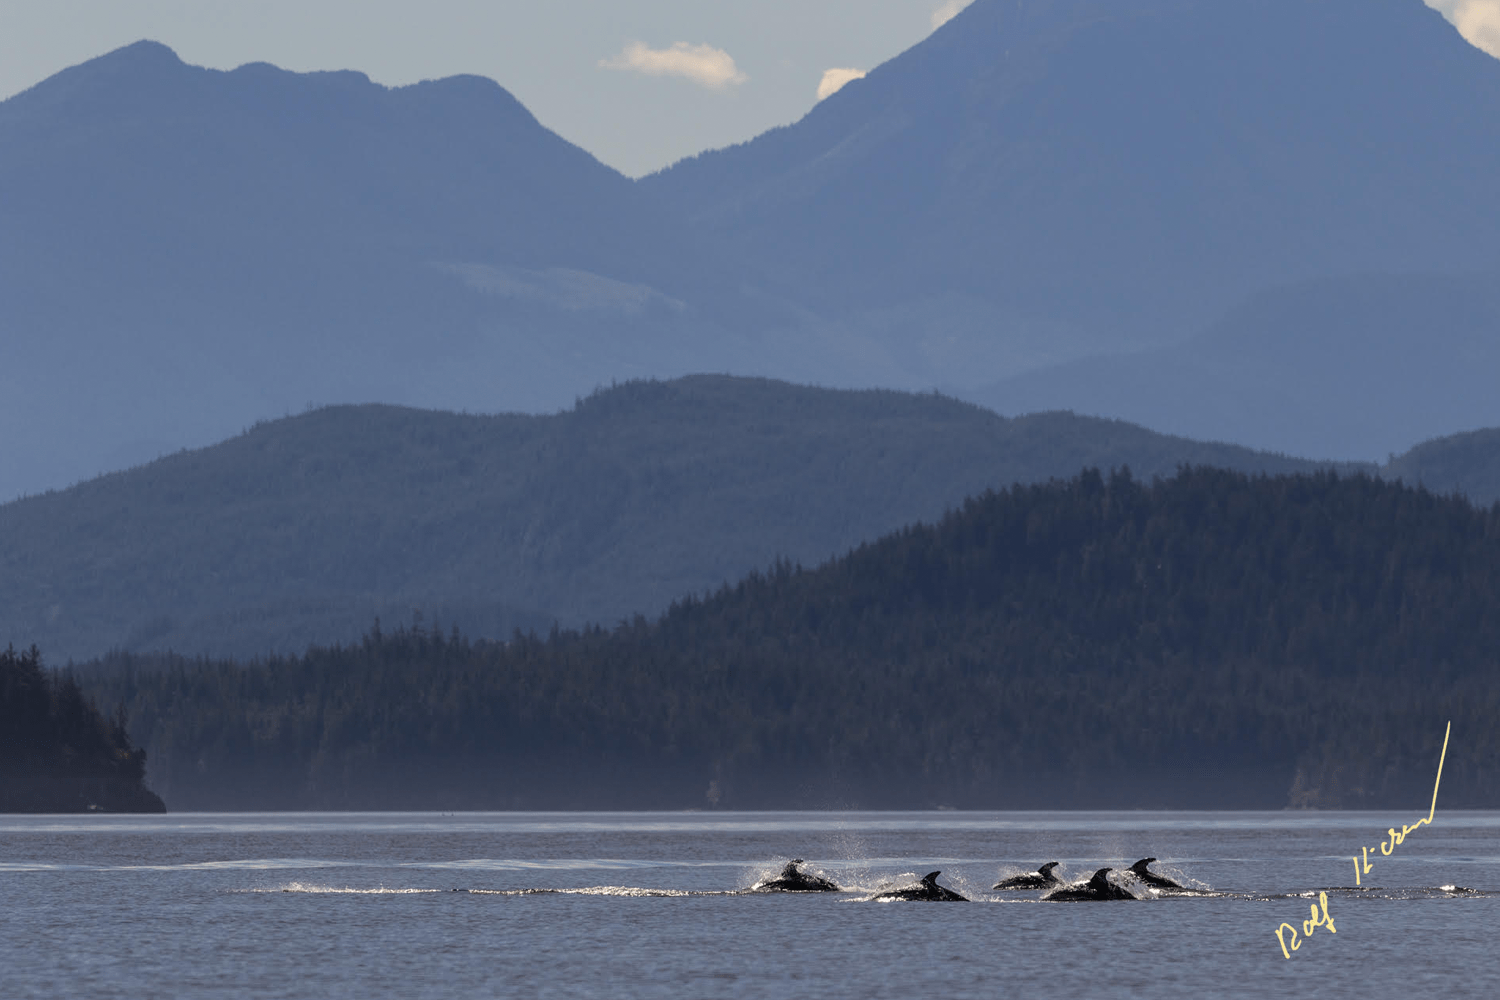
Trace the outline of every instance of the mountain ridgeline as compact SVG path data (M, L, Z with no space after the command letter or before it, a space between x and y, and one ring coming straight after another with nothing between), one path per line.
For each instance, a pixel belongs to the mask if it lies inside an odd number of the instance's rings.
M820 102L801 121L633 182L550 131L496 82L466 76L386 89L357 72L293 73L255 63L225 73L186 65L164 46L142 41L59 73L0 105L0 359L11 378L0 398L0 500L44 491L224 438L251 423L320 404L372 402L474 412L553 412L610 381L722 372L849 388L939 389L1010 413L1067 408L1319 459L1378 459L1432 436L1497 424L1494 287L1500 256L1500 119L1500 66L1419 0L976 0L931 36ZM1106 357L1086 371L1043 371Z
M1500 369L1500 190L1487 179L1500 171L1500 130L1473 122L1500 122L1500 61L1465 43L1443 17L1417 0L1140 0L978 0L929 38L818 105L803 120L732 148L707 152L641 181L646 188L765 271L772 286L856 327L880 348L958 395L1009 414L1065 409L1126 419L1156 430L1321 458L1381 460L1436 435L1500 423L1500 401L1487 387ZM991 382L981 372L1010 369Z
M1082 466L1130 467L1143 476L1169 475L1181 464L1213 464L1253 472L1311 471L1315 463L1159 435L1125 424L1053 413L1008 421L976 406L933 395L812 389L763 380L702 376L665 383L637 382L602 390L555 416L470 416L375 406L329 408L255 427L234 439L55 493L0 506L0 643L39 644L54 662L88 659L114 648L243 658L356 640L375 617L404 621L416 607L476 638L503 638L513 631L653 616L684 595L705 592L781 558L812 565L915 521L929 521L988 488L1074 475Z
M1393 458L1383 471L1385 476L1399 478L1409 483L1422 485L1435 492L1463 495L1482 506L1500 502L1500 429L1495 428L1452 435L1426 442L1403 455Z
M759 312L732 292L735 267L638 192L631 181L545 128L493 80L464 76L388 90L356 72L294 74L260 63L225 72L184 65L167 47L143 41L63 72L0 105L0 318L7 371L24 373L0 399L0 423L14 431L0 460L0 498L64 485L190 446L208 445L260 419L302 410L307 402L378 401L484 411L556 409L599 383L661 370L675 353L698 362L673 371L743 369L730 332L682 300L718 297L747 317Z
M1302 283L1258 294L1187 343L1133 355L1087 359L1011 379L966 397L1007 414L1059 409L1106 414L1161 431L1236 442L1259 448L1378 461L1454 430L1500 425L1500 395L1490 390L1500 369L1500 272L1456 274L1368 274Z
M0 813L163 812L164 802L144 785L145 753L132 746L122 717L108 721L85 695L74 677L50 675L43 667L36 648L18 654L13 647L0 652Z
M1122 471L984 493L932 526L912 526L812 570L782 563L705 598L681 600L658 620L478 643L424 627L369 633L360 644L245 664L114 654L83 672L95 697L127 706L133 731L151 752L151 778L176 808L486 808L799 807L1150 808L1407 807L1427 804L1446 721L1454 734L1442 782L1444 807L1495 807L1494 652L1500 645L1500 511L1359 475L1253 476L1196 467L1147 484Z

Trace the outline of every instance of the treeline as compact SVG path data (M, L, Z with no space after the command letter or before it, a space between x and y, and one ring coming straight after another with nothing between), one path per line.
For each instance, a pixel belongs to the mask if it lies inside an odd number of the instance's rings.
M38 649L17 653L12 646L0 654L0 813L137 812L165 812L163 801L144 786L145 752L131 746L122 716L107 721L72 677L51 675L43 668Z
M90 691L128 706L133 731L152 752L152 780L177 808L925 807L1425 807L1447 721L1454 721L1441 805L1495 806L1500 750L1492 723L1500 706L1500 511L1357 475L1256 477L1197 467L1147 485L1122 472L985 493L932 526L913 526L811 571L783 563L706 598L680 601L658 620L479 644L422 624L369 634L361 644L250 664L115 655L88 668Z
M474 416L377 406L338 406L259 426L239 438L0 508L0 643L40 644L54 662L87 660L116 648L138 652L169 650L237 659L357 640L375 617L403 618L418 606L476 636L502 640L513 631L614 621L639 611L655 617L683 594L702 593L785 555L811 565L916 521L934 521L952 506L992 485L1070 476L1085 466L1124 466L1167 475L1186 462L1272 473L1313 472L1317 463L1160 435L1128 424L1056 413L1012 419L937 395L815 389L758 379L699 376L666 382L632 382L596 392L570 411L549 416Z

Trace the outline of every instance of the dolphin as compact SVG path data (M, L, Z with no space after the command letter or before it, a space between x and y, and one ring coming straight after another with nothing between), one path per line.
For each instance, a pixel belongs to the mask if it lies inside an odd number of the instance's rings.
M1057 889L1043 897L1043 901L1056 901L1133 900L1137 898L1127 890L1111 882L1106 875L1115 869L1107 867L1097 871L1085 885L1074 885Z
M1137 862L1128 869L1129 874L1150 886L1163 889L1185 889L1185 887L1173 880L1148 871L1147 866L1157 860L1156 858L1144 858Z
M1004 879L997 883L993 888L997 890L1026 889L1039 889L1046 888L1060 884L1060 880L1054 875L1052 870L1058 866L1059 862L1053 861L1043 865L1034 873L1029 873Z
M969 901L965 897L936 883L936 878L940 875L940 871L934 871L923 877L918 886L884 892L876 896L876 900L948 901Z
M806 863L803 859L795 859L788 862L776 878L758 883L752 888L757 891L806 892L831 891L841 891L839 886L824 877L809 874L801 870L800 866Z

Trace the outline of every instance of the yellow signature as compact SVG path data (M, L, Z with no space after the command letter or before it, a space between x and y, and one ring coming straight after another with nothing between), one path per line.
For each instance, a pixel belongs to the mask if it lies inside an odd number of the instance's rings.
M1302 922L1302 938L1310 937L1317 927L1326 926L1330 933L1338 933L1328 911L1327 892L1319 892L1319 903L1311 905L1311 919ZM1298 929L1292 924L1283 922L1276 930L1276 936L1286 958L1290 959L1292 951L1300 950L1302 940L1298 934ZM1283 937L1284 931L1291 931L1290 943Z
M1292 952L1299 950L1305 938L1309 938L1317 927L1326 927L1330 933L1338 933L1328 912L1327 892L1319 892L1319 903L1311 906L1311 919L1302 922L1300 937L1296 925L1284 922L1277 927L1275 934L1284 956L1289 960ZM1446 729L1429 815L1410 825L1403 825L1399 832L1393 827L1387 829L1388 839L1382 841L1378 848L1383 856L1390 856L1396 847L1401 845L1407 836L1423 825L1431 825L1435 816L1435 806L1451 730L1451 720ZM1356 884L1362 885L1361 876L1373 870L1368 853L1376 848L1362 848L1363 863L1359 855L1352 858L1356 868ZM1290 930L1290 939L1285 935Z
M1390 856L1396 847L1402 844L1407 836L1422 825L1430 825L1435 815L1435 805L1451 729L1451 721L1448 725L1434 788L1430 811L1428 816L1409 826L1404 825L1399 833L1393 828L1388 828L1388 840L1383 840L1378 847L1383 856ZM1361 858L1357 856L1353 858L1356 870L1356 885L1362 885L1361 875L1369 873L1373 868L1369 860L1369 853L1373 848L1362 848L1363 862L1361 867Z

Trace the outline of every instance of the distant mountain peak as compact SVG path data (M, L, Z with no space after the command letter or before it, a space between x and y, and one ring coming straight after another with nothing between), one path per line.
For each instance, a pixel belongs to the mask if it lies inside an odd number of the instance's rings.
M165 81L179 77L185 71L193 70L168 46L152 40L141 40L114 50L63 70L0 103L0 107L14 112L19 108L70 101L107 92L118 86L120 79Z
M137 61L142 64L146 61L156 61L156 63L181 63L181 58L172 47L156 40L143 37L139 42L132 42L106 53L94 61Z
M974 0L931 37L971 37L976 30L999 33L1010 42L1055 32L1065 32L1084 24L1166 14L1191 7L1201 0L1138 0L1128 5L1111 0Z
M829 313L920 301L927 316L938 296L966 296L994 307L977 330L1027 332L1046 325L1080 341L1108 330L1127 349L1187 336L1254 290L1337 273L1414 271L1440 259L1500 260L1500 201L1489 179L1500 166L1500 135L1473 123L1500 118L1500 68L1420 0L1132 0L977 0L942 28L790 126L736 147L700 155L640 181L698 226L751 248L774 278Z
M407 95L429 103L424 109L430 114L499 115L500 124L542 128L533 115L508 91L494 80L474 75L460 75L391 88L371 80L366 73L350 69L297 72L263 61L248 62L226 72L185 63L170 46L143 39L62 71L4 103L12 112L23 113L31 109L71 105L107 117L118 114L123 105L135 106L152 115L169 106L200 105L203 113L215 114L208 105L232 93L242 105L271 107L279 93L304 106L304 115L313 112L306 102L321 95L381 100L385 95ZM475 122L481 128L497 124Z
M206 72L203 68L188 64L169 46L153 40L142 40L116 49L72 67L54 76L51 80L69 79L101 83L122 77L166 79L179 78L189 72ZM45 87L49 80L40 85Z
M143 39L111 51L85 64L92 64L98 66L123 65L186 65L172 48L158 41L147 39Z

